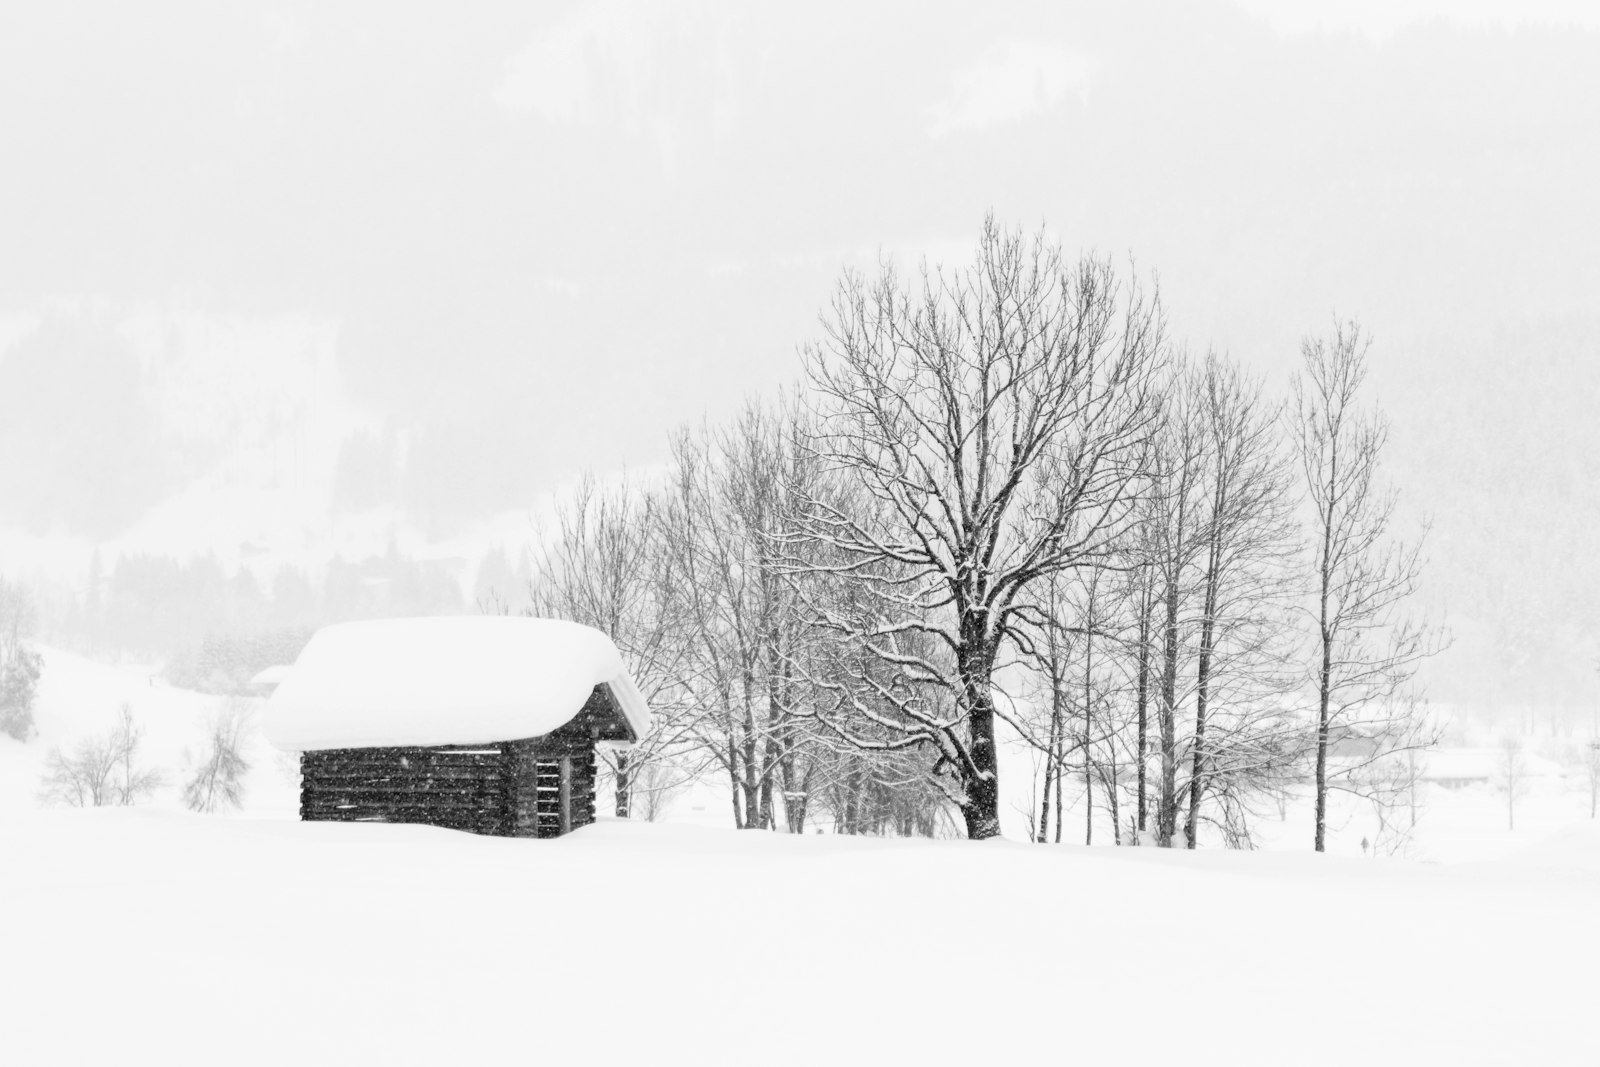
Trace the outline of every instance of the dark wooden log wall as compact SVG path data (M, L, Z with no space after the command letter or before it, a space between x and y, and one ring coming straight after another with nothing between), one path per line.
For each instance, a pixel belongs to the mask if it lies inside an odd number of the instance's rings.
M304 752L301 757L301 819L309 821L364 821L422 823L483 834L506 834L509 778L504 772L503 745L359 748Z
M309 821L368 821L427 824L482 834L505 836L552 837L560 835L560 770L563 757L571 761L571 829L587 825L596 819L596 737L621 739L614 706L605 687L597 687L596 696L565 726L544 736L485 744L424 747L380 747L310 751L302 754L301 819Z

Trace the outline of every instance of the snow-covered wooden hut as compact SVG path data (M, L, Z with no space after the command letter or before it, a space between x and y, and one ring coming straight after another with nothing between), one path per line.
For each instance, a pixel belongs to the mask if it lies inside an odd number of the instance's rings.
M506 617L440 617L353 622L328 626L315 634L267 702L263 730L275 746L300 755L302 777L300 813L303 820L366 821L420 823L501 836L555 837L594 820L597 744L636 742L649 728L650 712L609 637L594 629L565 621Z

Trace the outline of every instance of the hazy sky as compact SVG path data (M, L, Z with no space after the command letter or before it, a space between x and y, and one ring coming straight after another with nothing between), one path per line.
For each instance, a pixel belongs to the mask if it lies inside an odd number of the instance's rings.
M521 507L585 465L604 471L660 463L668 431L786 382L841 269L890 253L964 259L986 212L1159 272L1177 335L1228 350L1282 382L1301 336L1340 314L1360 316L1376 335L1374 387L1397 422L1393 460L1415 512L1432 514L1453 584L1465 584L1487 548L1450 547L1457 533L1561 504L1579 518L1540 524L1544 557L1582 560L1600 438L1589 426L1600 366L1600 7L1590 3L1460 2L825 3L774 5L599 0L572 4L15 4L0 16L0 347L25 339L49 311L89 317L144 353L191 367L182 403L163 396L153 434L189 410L180 475L238 489L260 473L218 465L206 436L249 421L255 395L264 435L304 417L293 397L339 395L372 426L431 436L488 507ZM331 460L338 433L297 449Z
M668 427L786 379L841 266L888 249L965 256L985 210L1030 226L1046 221L1067 245L1131 255L1163 276L1179 332L1274 367L1334 311L1365 316L1389 341L1457 326L1463 316L1556 316L1587 311L1600 284L1596 266L1600 35L1494 24L1514 11L1572 18L1593 5L1449 3L1067 5L622 3L551 5L14 5L0 30L0 125L9 143L0 192L0 315L90 299L113 311L139 302L265 321L288 312L332 323L354 395L403 419L490 421L518 444L547 451L556 464L649 462ZM1404 26L1396 12L1466 19Z

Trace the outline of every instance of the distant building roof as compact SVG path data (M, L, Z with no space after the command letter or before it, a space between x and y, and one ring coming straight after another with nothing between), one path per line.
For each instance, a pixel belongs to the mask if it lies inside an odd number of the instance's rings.
M365 621L333 625L317 631L270 697L263 722L267 738L279 748L295 751L341 748L485 743L539 736L560 728L578 714L597 686L605 685L636 738L649 731L650 712L610 638L596 629L560 620L483 616L459 616Z
M288 675L293 669L292 665L275 665L266 668L255 675L248 681L251 686L269 690L275 689Z
M1419 777L1425 781L1487 781L1495 774L1500 753L1496 749L1484 748L1442 748L1419 756Z

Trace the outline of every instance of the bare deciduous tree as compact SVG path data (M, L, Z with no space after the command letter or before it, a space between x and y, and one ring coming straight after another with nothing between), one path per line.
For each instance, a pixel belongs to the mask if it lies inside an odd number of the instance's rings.
M41 782L39 798L43 804L77 807L96 807L114 803L111 778L114 767L114 754L106 738L89 738L79 742L70 755L64 754L58 745L47 756L45 774Z
M1529 787L1528 775L1529 771L1523 739L1515 734L1508 734L1500 739L1496 765L1497 777L1506 797L1509 830L1515 830L1515 810L1517 800L1525 796Z
M118 723L107 735L81 740L69 757L56 747L49 754L39 796L43 803L80 807L91 806L132 805L146 798L164 783L160 771L140 766L138 760L144 729L135 722L130 705L124 702L120 709Z
M795 557L806 557L809 547L797 541L801 494L814 494L817 463L803 443L808 435L804 414L793 404L749 405L733 425L721 431L681 432L674 444L674 465L661 523L668 578L663 601L684 629L685 664L679 675L697 707L694 728L705 752L727 776L735 825L744 828L777 828L780 817L791 833L803 830L820 767L816 724L802 712L819 657L810 646L829 637L810 625L799 610L799 593L791 576Z
M810 502L807 533L837 557L826 566L866 589L855 613L825 609L822 625L858 637L871 658L893 670L887 680L862 670L863 685L828 684L823 712L838 729L869 746L930 748L941 784L963 815L969 838L988 838L1000 833L994 685L997 673L1027 646L1026 627L1044 615L1036 595L1041 578L1107 562L1145 476L1147 443L1154 422L1156 374L1165 350L1159 300L1119 281L1109 263L1090 259L1068 264L1057 246L1001 229L987 221L974 264L964 270L924 269L917 285L908 287L888 263L874 282L847 273L825 324L826 339L805 352L818 422L812 445L827 475L845 479L851 491ZM883 736L868 738L851 729L868 722Z
M1289 665L1294 651L1289 615L1294 589L1292 564L1299 534L1294 522L1292 467L1282 447L1277 412L1263 401L1261 382L1246 377L1233 362L1209 354L1187 382L1198 406L1206 468L1200 518L1199 618L1194 670L1194 711L1185 833L1190 848L1195 847L1206 797L1216 797L1222 817L1217 821L1230 841L1245 844L1250 838L1247 824L1252 798L1269 792L1298 767L1302 733L1283 705L1295 679Z
M249 704L240 698L230 698L212 712L206 719L204 745L182 789L181 800L190 810L209 814L229 808L238 809L243 806L244 777L251 767L245 756L245 737L250 715Z
M662 603L663 555L659 541L660 501L627 481L605 488L586 474L571 495L556 506L552 529L539 531L534 556L538 571L528 590L531 614L578 622L600 630L612 638L655 715L650 734L629 748L601 747L600 756L614 785L615 815L631 816L635 782L657 762L670 762L682 755L688 726L678 678L682 650L677 625Z
M1420 661L1437 650L1438 642L1430 629L1403 616L1403 608L1416 589L1422 563L1420 539L1407 545L1392 539L1395 493L1383 487L1378 474L1389 427L1382 415L1359 407L1370 340L1354 322L1338 322L1330 338L1308 338L1302 345L1302 369L1292 383L1291 429L1313 517L1310 527L1314 600L1308 611L1313 630L1312 687L1316 697L1314 849L1325 850L1328 793L1341 787L1371 798L1388 776L1371 777L1364 772L1399 753L1432 745L1437 737L1405 692ZM1367 742L1366 751L1338 767L1329 763L1329 744L1336 734Z
M1042 755L1042 786L1038 795L1038 816L1033 820L1030 811L1031 835L1039 844L1050 840L1052 824L1056 843L1062 838L1063 789L1068 757L1072 752L1071 668L1074 643L1064 576L1057 574L1047 578L1041 592L1045 618L1032 642L1035 687L1032 703L1044 720L1028 739Z
M655 759L638 764L630 783L632 803L627 815L651 822L658 821L666 812L676 797L686 790L693 779L693 771L663 759Z
M1201 406L1186 366L1179 362L1165 392L1160 429L1155 441L1152 484L1140 507L1140 541L1148 553L1156 610L1153 639L1160 653L1155 702L1159 772L1155 804L1155 834L1159 847L1172 847L1183 797L1179 784L1181 708L1188 698L1188 673L1182 669L1190 658L1194 627L1190 602L1197 582L1195 571L1205 549L1203 526L1208 445Z

